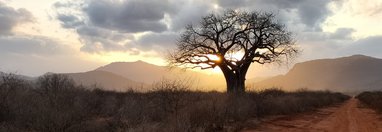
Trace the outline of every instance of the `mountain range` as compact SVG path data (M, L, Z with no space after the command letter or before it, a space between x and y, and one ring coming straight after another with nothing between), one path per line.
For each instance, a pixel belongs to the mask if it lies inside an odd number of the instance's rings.
M94 71L90 71L81 73L66 73L66 76L67 75L73 79L77 84L79 84L92 87L97 87L105 90L120 91L132 90L143 91L148 88L147 84L146 84L128 79L120 75L105 71L101 71L93 70Z
M135 62L114 62L91 71L80 73L64 73L73 78L76 83L84 85L92 85L96 84L98 86L108 90L112 90L123 91L127 90L132 89L139 91L145 91L150 90L154 84L163 80L178 80L187 85L192 89L205 90L216 90L223 91L225 87L224 77L214 74L210 75L205 73L188 70L178 68L174 68L170 69L165 66L159 66L142 61L137 61Z
M302 88L310 89L315 90L327 90L345 92L354 92L368 90L382 90L382 59L380 59L362 55L354 55L352 56L330 59L322 59L309 61L295 64L293 68L289 72L284 75L277 76L255 83L255 87L260 88L278 87L283 89L290 90L294 90Z
M328 59L321 59L308 61L295 64L286 74L272 77L262 78L250 78L246 80L246 84L251 87L257 89L261 89L275 87L287 90L294 90L304 88L314 90L327 90L345 92L354 92L368 90L378 90L382 89L382 59L361 55L354 55L345 57ZM225 91L225 80L222 75L214 74L208 74L191 70L185 70L178 68L169 69L165 66L159 66L142 61L134 62L114 62L87 72L75 73L63 73L70 77L78 84L89 86L102 88L106 90L123 91L129 90L146 91L151 90L154 85L162 80L175 80L182 81L192 89L203 90L210 90ZM31 80L34 78L20 75L22 77ZM4 73L0 72L1 77Z

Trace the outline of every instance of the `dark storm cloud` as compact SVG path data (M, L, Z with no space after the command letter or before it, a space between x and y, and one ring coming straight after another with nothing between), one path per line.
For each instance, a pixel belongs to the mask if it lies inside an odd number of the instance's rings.
M117 31L112 30L98 27L84 24L84 22L75 22L71 23L67 22L62 24L63 27L71 29L74 29L77 34L79 35L79 39L83 46L81 47L81 51L83 51L91 53L98 53L102 51L127 51L131 50L127 47L127 43L126 43L122 41L128 40L132 41L135 37L131 34L122 33Z
M130 50L126 47L127 45L128 44L122 42L127 39L130 40L134 39L133 35L118 33L120 32L115 32L105 29L95 27L83 26L77 29L78 34L82 35L81 36L80 41L84 44L81 48L82 51L90 52L92 53L96 53L102 51L126 51Z
M74 28L80 26L84 24L82 20L78 17L74 15L62 14L58 14L57 18L60 22L61 20L61 25L65 28Z
M69 29L73 29L79 34L81 42L85 45L80 49L83 51L96 53L102 51L128 51L135 47L131 45L126 42L135 41L132 33L147 32L159 33L168 30L168 26L163 21L165 14L171 15L175 13L176 6L171 6L170 2L166 0L162 1L154 0L147 0L143 1L139 0L127 0L123 1L115 0L91 0L87 1L79 1L59 2L53 5L57 10L57 18L61 23L62 27ZM138 45L137 47L143 47Z
M331 0L240 0L236 1L230 0L218 0L219 5L225 8L243 8L247 10L261 10L277 12L295 12L297 13L298 18L288 18L291 19L295 19L292 21L298 21L306 25L308 29L315 30L320 30L320 25L325 19L325 18L331 14L331 12L328 8L328 4L335 1ZM281 16L285 18L292 17L289 13L285 13L289 16ZM286 14L282 13L280 14Z
M258 2L259 1L249 0L218 0L219 7L220 6L226 8L231 8L233 9L242 7L251 6Z
M171 19L170 26L170 30L174 31L178 31L183 29L186 25L191 24L197 24L200 22L201 18L202 17L208 14L213 12L211 8L212 7L211 4L213 3L203 2L196 2L182 1L178 1L173 5L177 5L177 12L173 14L170 14ZM219 13L215 11L214 13Z
M308 26L315 27L315 28L320 30L319 25L320 24L326 19L326 17L330 15L331 13L327 6L330 1L331 3L331 0L306 0L308 1L299 2L295 3L297 4L298 13L302 22Z
M172 10L168 1L164 0L133 0L123 1L97 0L93 0L83 9L89 18L90 22L96 26L116 30L123 32L133 33L140 32L148 31L157 32L162 32L167 30L167 25L161 21L164 17L166 12L168 12Z
M33 19L32 14L28 11L27 10L22 8L20 9L15 9L6 5L5 4L5 3L0 2L0 35L8 35L12 34L12 29L16 26L21 23L27 22L31 22Z
M165 33L151 33L143 36L138 40L136 42L138 47L139 45L140 49L147 50L156 49L164 51L175 44L176 40L179 36L178 34L172 32L169 32Z
M83 36L96 37L108 39L114 41L121 41L127 39L134 39L134 37L133 36L129 34L125 34L117 32L114 32L106 29L88 26L82 26L77 28L77 32Z
M79 34L81 42L85 45L80 50L88 52L113 51L128 51L132 49L146 50L156 50L160 47L164 48L173 47L178 33L188 24L198 24L202 17L210 13L218 13L227 8L251 11L272 11L279 15L280 20L293 30L305 32L312 32L320 36L327 37L327 33L321 33L321 24L331 13L327 6L333 0L239 0L235 1L231 0L206 1L200 0L87 0L79 1L73 0L68 2L59 2L54 5L58 10L65 9L62 12L58 11L57 18L61 23L64 28L73 29ZM338 32L337 36L333 35L333 38L340 37L346 37L347 30L343 30ZM135 33L141 33L146 32L149 33L139 38L130 37ZM219 5L222 8L214 9L215 4ZM309 36L302 36L308 39Z
M299 18L301 23L305 24L308 29L321 31L320 25L331 13L330 9L328 9L328 4L333 1L331 0L262 0L265 4L270 5L275 5L280 9L286 11L291 11L296 10L296 12ZM290 18L293 19L297 19L295 18Z

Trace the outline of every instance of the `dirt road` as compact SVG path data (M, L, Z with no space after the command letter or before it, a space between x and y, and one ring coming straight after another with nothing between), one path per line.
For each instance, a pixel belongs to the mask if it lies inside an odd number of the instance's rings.
M373 110L366 108L362 107L357 99L352 98L344 104L333 107L317 110L319 111L309 113L305 113L293 116L276 117L272 119L266 119L265 121L258 125L256 129L252 130L244 130L250 132L288 132L382 132L382 120Z

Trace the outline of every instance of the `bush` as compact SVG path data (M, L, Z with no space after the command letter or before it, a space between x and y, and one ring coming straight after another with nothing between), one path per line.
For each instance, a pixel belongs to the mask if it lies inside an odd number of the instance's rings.
M369 92L365 92L361 93L355 97L358 99L364 104L378 111L378 112L382 112L382 91L372 91L374 92L368 91Z
M132 91L124 92L120 92L104 91L99 89L89 90L84 87L75 85L71 79L66 76L57 74L48 74L39 78L37 82L30 82L23 80L12 74L9 74L0 79L0 131L140 131L144 132L149 131L239 131L247 120L261 118L268 115L287 114L292 114L307 111L345 101L349 97L338 93L334 93L327 91L310 91L302 90L294 92L286 92L279 89L272 89L255 92L251 92L240 94L229 94L217 92L201 92L188 90L187 82L179 81L164 80L153 85L156 90L145 93L141 93Z

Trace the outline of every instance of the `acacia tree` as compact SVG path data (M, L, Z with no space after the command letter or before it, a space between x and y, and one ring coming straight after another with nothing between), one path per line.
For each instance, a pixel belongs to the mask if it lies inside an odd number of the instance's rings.
M285 26L277 21L274 14L265 12L245 12L241 11L227 10L222 15L212 14L203 17L199 25L188 25L185 30L181 35L177 43L177 48L174 52L170 53L169 61L171 66L182 66L188 68L197 68L206 69L219 67L224 74L227 86L227 92L245 92L245 77L251 63L255 62L261 64L276 62L281 62L294 57L298 51L295 46L295 42L291 33L286 30Z

